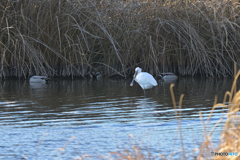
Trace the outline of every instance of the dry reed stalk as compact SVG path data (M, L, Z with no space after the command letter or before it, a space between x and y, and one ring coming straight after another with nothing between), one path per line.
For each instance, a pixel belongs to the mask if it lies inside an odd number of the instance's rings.
M105 0L101 1L77 0L65 1L67 0L54 0L50 1L46 0L21 0L17 1L0 1L0 12L1 16L0 23L0 48L1 77L7 77L11 76L27 78L28 74L32 72L39 74L52 76L56 75L61 76L85 76L93 69L102 68L101 73L104 75L112 75L116 74L125 77L132 74L132 70L137 65L144 67L148 71L156 75L161 71L170 71L178 73L182 75L221 76L225 77L229 75L233 76L232 67L234 62L239 63L240 34L239 5L238 1L232 1L224 0L218 1L170 0L162 1L158 0L152 4L147 1L119 1L113 0L109 1Z
M240 153L240 122L239 124L240 117L239 113L240 101L240 90L236 92L235 92L237 87L236 85L238 79L240 75L240 70L236 75L235 73L235 77L230 93L228 90L225 94L224 98L223 103L215 103L217 102L217 98L215 96L215 101L211 112L207 121L210 121L210 119L215 108L219 106L224 108L228 108L228 112L226 115L227 118L225 122L223 131L222 131L220 140L219 144L217 148L214 148L211 138L211 136L216 126L221 122L222 122L223 118L220 119L214 126L211 130L207 136L206 131L205 132L205 141L200 148L200 153L198 159L202 159L206 158L206 154L208 159L212 158L217 160L224 159L234 160L239 158L240 155L226 156L216 156L212 157L210 156L210 152L226 153ZM226 101L228 95L229 97L229 101L227 104ZM234 69L236 74L236 63ZM206 128L205 124L204 126L204 130Z

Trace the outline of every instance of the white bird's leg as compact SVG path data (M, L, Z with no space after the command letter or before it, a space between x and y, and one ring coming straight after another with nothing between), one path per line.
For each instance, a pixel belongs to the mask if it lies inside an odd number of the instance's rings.
M143 89L144 93L144 96L146 96L145 89Z

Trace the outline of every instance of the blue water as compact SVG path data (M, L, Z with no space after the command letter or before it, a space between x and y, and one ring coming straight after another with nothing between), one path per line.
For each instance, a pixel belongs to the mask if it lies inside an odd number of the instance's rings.
M201 144L204 140L203 127L199 114L200 111L206 124L207 134L211 130L212 126L221 119L228 110L219 107L215 110L211 119L208 123L206 121L211 111L214 100L214 96L218 95L218 102L222 101L225 91L230 90L232 79L227 79L223 80L214 78L207 79L181 78L175 82L174 91L178 105L180 95L184 92L183 107L177 110L182 112L182 116L176 116L172 103L169 87L170 83L158 81L158 86L146 91L146 98L138 83L131 87L130 86L131 79L104 79L99 81L81 80L64 80L58 79L50 81L48 84L30 84L26 81L9 80L0 83L0 125L1 129L0 134L0 159L72 159L88 155L92 159L99 159L110 156L114 159L114 152L124 152L124 150L132 151L133 146L138 147L147 158L149 152L153 157L161 155L168 157L171 153L175 153L171 157L177 160L182 154L183 147L186 153L192 160L198 151L192 152L195 148L199 149ZM212 136L215 148L217 146L224 120L215 129Z

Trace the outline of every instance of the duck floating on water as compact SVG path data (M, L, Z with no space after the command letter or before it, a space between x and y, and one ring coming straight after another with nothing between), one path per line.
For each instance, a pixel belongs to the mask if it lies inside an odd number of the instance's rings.
M45 76L36 76L32 74L28 77L30 77L30 83L44 83L48 81L49 81L50 78L49 78Z
M134 73L133 79L130 85L131 86L133 86L135 80L140 86L141 86L144 92L144 95L146 95L145 93L145 89L150 89L154 86L157 86L158 85L157 82L152 75L146 72L142 72L142 69L138 67L135 70L135 75Z
M166 73L161 73L159 76L165 81L173 81L178 79L178 76L171 72L164 72Z

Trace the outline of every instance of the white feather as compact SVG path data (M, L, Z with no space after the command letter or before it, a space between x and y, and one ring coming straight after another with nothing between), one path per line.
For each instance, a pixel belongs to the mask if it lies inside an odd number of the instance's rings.
M153 88L151 87L156 86L158 85L157 82L152 75L146 72L140 72L142 71L141 68L137 67L135 70L135 73L132 81L130 85L132 86L134 81L134 80L141 86L143 90ZM145 91L144 92L145 94Z

